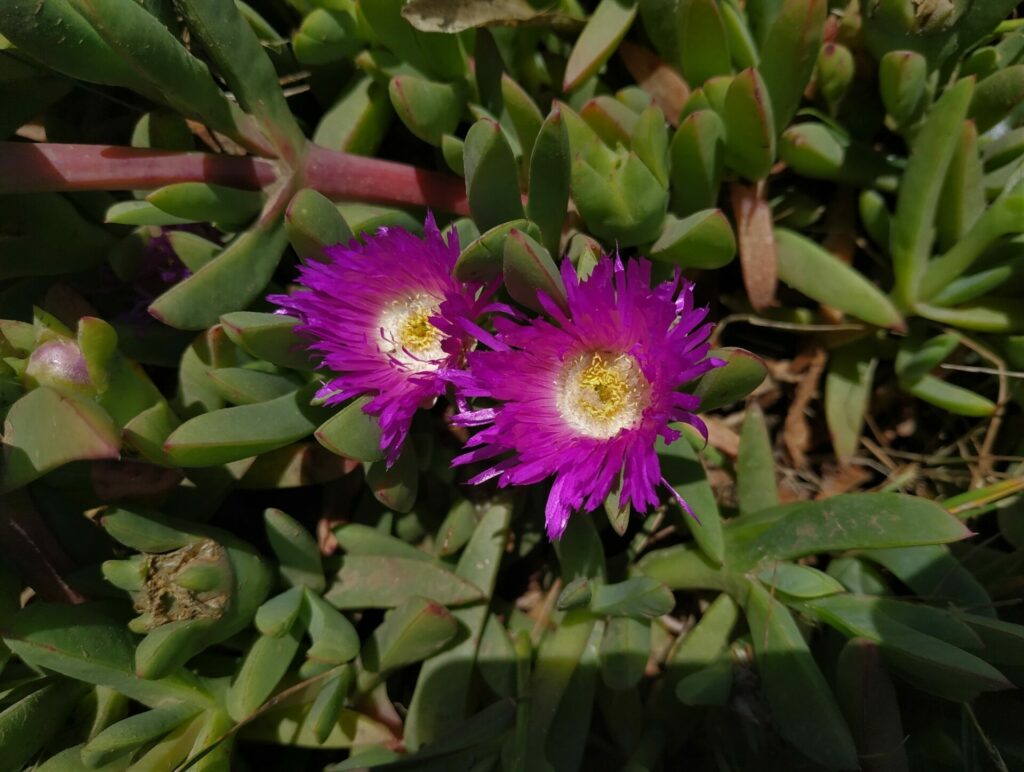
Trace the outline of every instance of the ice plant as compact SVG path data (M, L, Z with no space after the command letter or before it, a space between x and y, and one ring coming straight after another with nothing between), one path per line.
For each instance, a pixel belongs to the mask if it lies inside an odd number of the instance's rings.
M498 317L490 350L469 353L467 370L453 376L464 396L494 398L496 405L462 413L458 420L468 426L485 426L466 443L469 450L454 461L459 464L500 457L494 465L471 480L474 484L497 476L501 486L531 484L555 476L546 507L548 536L559 539L573 511L595 509L621 481L620 502L642 512L658 503L656 488L663 479L654 446L659 435L670 443L681 436L669 423L684 421L706 435L705 425L695 414L700 399L679 389L721 363L708 357L710 324L702 323L709 309L693 307L692 283L678 278L651 288L651 265L646 259L624 263L605 256L586 280L580 281L568 260L562 266L567 312L543 293L539 300L552 319L537 318L525 323ZM685 511L689 506L673 491Z
M310 340L308 347L330 374L317 394L329 406L365 394L373 397L363 410L379 419L382 447L389 465L396 461L414 415L420 407L429 407L447 388L438 372L459 366L473 341L458 320L471 319L486 311L486 296L480 284L461 282L451 276L459 252L458 235L452 230L446 241L431 216L427 217L423 239L399 227L380 228L376 235L327 248L324 262L313 261L299 267L299 283L303 289L289 295L273 295L269 299L301 320L297 330Z

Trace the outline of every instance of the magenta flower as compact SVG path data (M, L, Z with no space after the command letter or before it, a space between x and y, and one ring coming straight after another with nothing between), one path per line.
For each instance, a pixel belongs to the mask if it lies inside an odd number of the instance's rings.
M539 317L525 324L498 316L495 321L496 336L487 341L492 350L469 353L467 370L451 376L465 397L494 398L496 406L461 413L457 421L468 426L486 426L467 442L468 451L454 460L455 465L501 457L492 467L470 480L474 484L496 476L500 486L533 484L554 475L546 510L547 531L552 540L560 538L573 511L596 509L621 481L620 502L642 512L659 503L655 488L664 481L655 448L658 435L672 443L681 435L669 422L682 421L695 427L706 437L706 425L694 414L700 399L678 389L723 362L708 358L710 323L701 324L709 309L693 307L692 284L679 278L651 289L651 264L645 260L633 261L625 268L620 260L603 257L587 280L580 282L568 260L562 263L568 314L542 293L538 298L555 323ZM668 486L687 513L691 508Z
M316 395L330 406L360 395L374 396L363 410L379 419L382 447L390 467L397 459L416 410L431 406L447 387L438 372L462 365L465 353L474 342L460 320L471 320L487 310L481 285L461 282L451 276L460 249L454 230L445 242L432 217L428 216L423 239L401 228L380 228L376 235L327 248L325 261L300 265L298 283L306 289L293 294L272 296L268 299L301 320L296 329L310 339L309 350L319 357L321 366L332 374Z

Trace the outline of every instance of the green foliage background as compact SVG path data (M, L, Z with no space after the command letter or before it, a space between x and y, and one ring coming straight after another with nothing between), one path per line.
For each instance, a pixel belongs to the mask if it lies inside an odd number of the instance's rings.
M0 488L0 770L475 770L1024 769L1023 703L1021 396L1024 342L1024 29L1010 0L831 2L824 0L408 0L3 0L0 16L0 400L4 418ZM337 412L312 403L318 382L287 318L265 302L325 247L389 224L419 231L427 208L460 239L459 277L502 278L507 298L535 311L536 289L558 293L556 266L563 255L584 275L603 251L649 256L664 277L681 267L721 322L714 338L728 364L692 385L714 422L710 446L694 434L659 450L666 478L701 515L697 524L669 501L645 519L616 507L575 517L557 545L543 536L544 490L469 489L449 465L460 444L441 407L420 414L398 464L385 470L376 426L356 399Z

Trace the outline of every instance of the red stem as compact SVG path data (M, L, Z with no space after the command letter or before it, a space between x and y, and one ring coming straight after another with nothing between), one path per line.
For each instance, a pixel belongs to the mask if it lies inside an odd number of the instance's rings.
M305 184L332 199L344 199L389 204L422 206L444 212L462 215L469 215L464 181L459 178L394 162L337 152L315 145L309 145L304 172Z
M264 189L277 179L278 169L275 163L263 159L192 152L185 153L102 145L8 142L0 142L0 194L94 190L122 190L149 189L180 182L198 181L245 189ZM461 215L469 214L464 183L458 178L389 161L346 154L310 144L303 173L304 183L334 200L353 200L402 206L413 205Z
M91 190L126 190L155 188L176 182L201 181L248 189L258 189L271 183L277 176L273 162L252 158L191 152L185 153L101 145L41 143L0 142L0 193L20 193Z

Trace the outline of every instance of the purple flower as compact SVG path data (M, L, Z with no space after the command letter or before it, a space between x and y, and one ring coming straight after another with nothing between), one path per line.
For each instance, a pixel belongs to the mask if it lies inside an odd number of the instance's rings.
M707 358L710 323L702 323L709 309L693 307L692 284L679 278L651 289L651 265L645 259L624 264L603 256L589 278L580 282L568 260L562 263L568 314L541 292L539 300L554 322L539 317L525 324L499 316L495 321L496 336L488 342L492 350L469 353L467 370L451 377L464 396L494 398L496 406L462 413L457 420L466 426L486 426L467 441L469 451L455 459L456 465L501 457L492 467L470 480L473 484L498 476L500 486L533 484L553 475L554 480L545 510L549 538L560 539L572 512L597 508L621 481L620 502L642 512L658 504L656 487L663 479L654 446L659 435L670 443L681 435L668 424L678 420L692 425L706 437L706 425L694 414L700 399L678 389L723 362ZM673 489L672 493L688 513L690 509Z
M373 395L363 411L378 418L381 429L381 445L389 466L397 460L416 410L430 406L448 387L440 372L463 365L465 353L475 343L464 325L489 309L480 284L460 282L451 275L459 252L458 236L452 231L446 243L432 217L428 215L423 239L401 228L380 228L376 235L326 248L326 261L300 265L298 282L306 289L293 294L272 296L268 299L301 320L296 329L311 339L308 349L318 355L322 366L332 374L316 395L330 406L360 395Z

